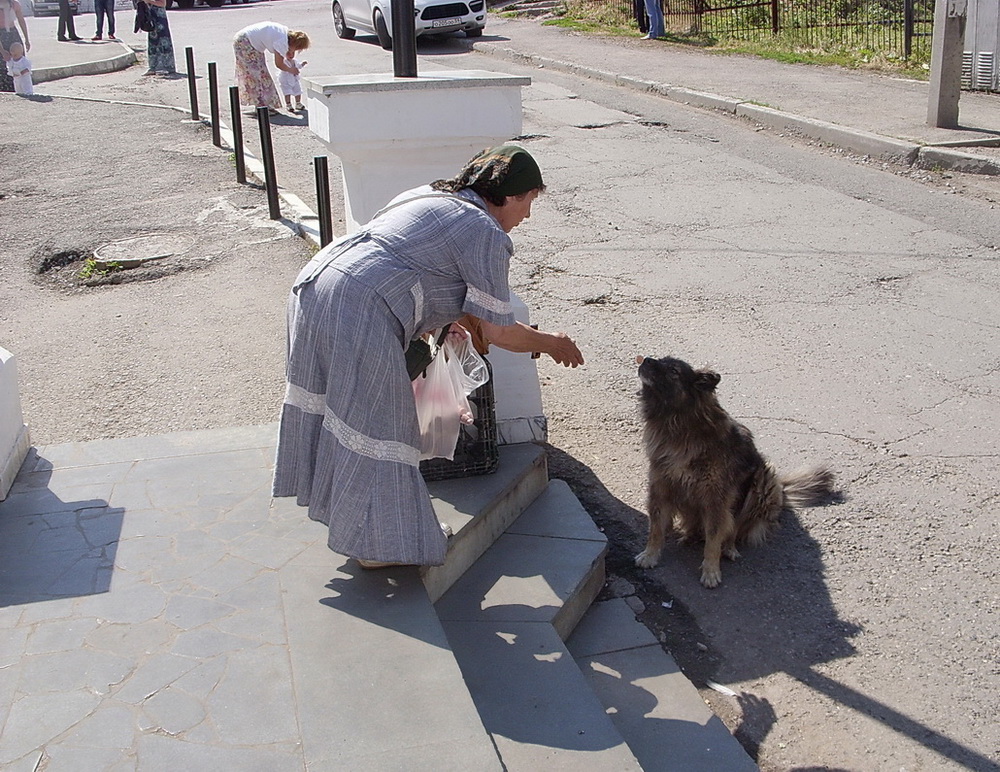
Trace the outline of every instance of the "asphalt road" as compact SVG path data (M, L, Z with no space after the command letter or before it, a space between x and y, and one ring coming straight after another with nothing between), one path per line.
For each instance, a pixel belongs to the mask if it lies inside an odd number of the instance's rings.
M1000 218L983 197L956 195L941 178L898 173L664 100L471 54L458 38L420 45L420 67L480 68L533 76L525 95L525 133L546 174L549 191L515 234L514 286L543 327L564 329L577 339L589 362L578 371L540 363L554 475L565 477L612 541L610 593L634 594L646 605L644 615L694 682L718 681L741 695L735 699L705 689L704 695L766 770L989 770L1000 764L998 641L998 371ZM630 564L644 538L644 468L636 410L634 355L675 355L720 371L722 404L753 429L762 450L782 469L825 460L836 469L841 491L840 502L788 516L774 541L723 567L723 585L712 592L699 586L697 547L672 544L655 570L639 571ZM315 42L307 69L312 74L391 71L391 58L371 39L338 41L325 2L284 0L171 14L176 44L195 46L199 63L216 60L223 84L231 82L230 33L251 22L268 17L309 31ZM213 421L240 423L271 408L280 379L281 285L300 256L290 245L255 289L267 293L263 355L255 364L268 387L255 389L238 372L212 371ZM62 82L50 93L185 105L184 81L146 81L134 71ZM300 118L274 121L279 180L312 203L310 158L324 151ZM143 391L169 403L173 428L203 427L204 414L171 397L172 369L182 375L193 357L145 335L142 344L157 347L159 382ZM202 325L205 340L240 340L247 316L213 313ZM151 309L184 283L184 296L213 291L188 274L147 284ZM2 330L7 338L33 343L41 319L24 302ZM70 410L45 431L60 439L85 438L95 427ZM119 435L156 429L155 418L134 424L127 400L114 401ZM71 313L80 300L45 301L47 318ZM18 243L42 242L44 230L39 222L20 233ZM507 35L514 46L516 28L498 20L485 34ZM230 170L208 159L201 167L209 179ZM106 304L135 290L103 289ZM89 135L73 152L100 153ZM205 130L187 126L188 142L205 141ZM86 362L87 345L66 350ZM235 242L235 256L259 248ZM112 396L129 386L104 382ZM200 179L190 195L206 196Z

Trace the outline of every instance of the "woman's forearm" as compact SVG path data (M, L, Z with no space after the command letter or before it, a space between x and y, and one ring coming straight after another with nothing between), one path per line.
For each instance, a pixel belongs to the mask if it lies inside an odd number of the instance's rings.
M557 362L566 366L575 367L584 364L583 356L572 339L564 333L551 333L538 330L520 322L507 326L500 326L482 320L483 332L488 340L499 347L515 353L534 352L544 353L550 356Z

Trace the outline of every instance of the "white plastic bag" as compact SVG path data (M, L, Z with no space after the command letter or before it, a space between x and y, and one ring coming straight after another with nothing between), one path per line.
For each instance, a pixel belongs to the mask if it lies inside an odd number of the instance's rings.
M488 380L488 370L484 361L473 348L469 332L457 331L447 335L444 342L422 377L417 377L412 383L420 432L421 459L442 458L453 460L462 422L471 424L474 419L468 399L469 394Z

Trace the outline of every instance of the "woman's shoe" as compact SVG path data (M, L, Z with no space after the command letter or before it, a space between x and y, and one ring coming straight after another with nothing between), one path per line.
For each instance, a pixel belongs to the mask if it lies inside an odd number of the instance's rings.
M56 39L60 42L67 42L69 41L68 37L60 36Z

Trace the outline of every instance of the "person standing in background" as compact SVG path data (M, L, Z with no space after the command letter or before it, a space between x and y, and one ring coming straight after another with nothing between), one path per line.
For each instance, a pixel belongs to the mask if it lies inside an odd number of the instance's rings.
M97 24L96 33L92 40L99 41L103 39L103 33L105 17L107 17L108 37L109 40L116 40L115 35L115 27L114 6L115 0L94 0L96 19Z
M283 25L271 22L261 22L244 28L236 33L233 42L237 81L241 103L254 107L267 107L272 114L277 112L282 104L267 66L266 53L272 53L275 67L279 70L298 76L298 69L287 65L285 59L294 59L297 53L306 50L310 44L309 36L303 31L289 29Z
M642 39L659 39L665 37L665 26L661 0L644 0L646 13L648 18L648 32Z
M13 79L9 74L5 65L11 59L10 48L14 43L21 43L25 52L30 51L31 46L27 26L20 3L16 0L0 0L0 57L3 61L4 66L0 66L0 91L7 92L14 92L14 86ZM18 31L18 26L23 34L23 40Z
M77 41L82 39L76 35L74 18L75 10L75 1L72 5L70 0L58 0L59 13L58 17L57 38L60 42Z
M25 57L23 45L18 42L11 45L9 50L10 58L7 62L7 70L13 81L15 94L29 96L34 93L31 72L31 65L29 60Z
M143 0L147 5L147 13L153 27L147 34L147 46L148 68L144 75L173 75L176 71L174 54L171 35L168 23L166 7L166 0Z

